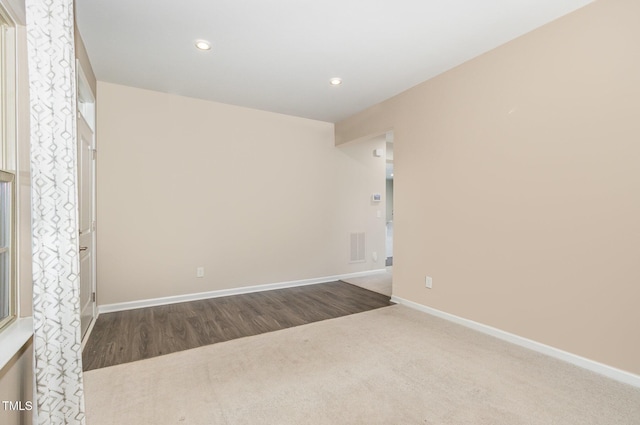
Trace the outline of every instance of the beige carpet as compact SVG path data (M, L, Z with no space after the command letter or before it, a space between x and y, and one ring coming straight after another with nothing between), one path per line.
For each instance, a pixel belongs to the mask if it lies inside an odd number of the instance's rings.
M385 295L390 296L392 295L392 267L387 267L387 271L379 274L349 279L344 279L341 281L348 283Z
M398 305L349 316L217 344L131 363L85 372L87 425L244 424L300 425L305 424L432 424L543 425L640 424L640 389L612 381L595 374L413 310Z

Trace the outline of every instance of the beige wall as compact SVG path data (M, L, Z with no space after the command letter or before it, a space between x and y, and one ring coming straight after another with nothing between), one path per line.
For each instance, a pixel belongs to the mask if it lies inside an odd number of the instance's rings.
M638 336L640 285L640 142L640 51L636 40L640 40L640 2L633 0L601 0L422 84L335 126L337 143L379 132L381 124L395 130L395 222L394 295L529 338L640 375L640 340ZM433 276L433 290L424 288L424 275Z
M0 369L0 401L20 402L24 409L28 409L27 402L34 403L33 394L33 386L32 379L24 378L32 376L33 354L31 341L25 345L21 351L14 356L4 368ZM0 424L5 425L28 425L32 423L32 416L33 412L28 410L19 411L5 410L4 405L0 404Z
M371 205L372 192L384 193L384 157L373 158L373 148L384 148L384 139L380 138L361 144L335 147L333 124L110 84L98 81L98 301L100 305L255 285L282 282L384 268L384 198L381 206ZM380 258L375 264L369 255L366 263L349 264L349 232L365 231L372 251L375 246ZM197 266L205 267L205 278L195 278ZM376 219L376 210L380 208L383 218Z

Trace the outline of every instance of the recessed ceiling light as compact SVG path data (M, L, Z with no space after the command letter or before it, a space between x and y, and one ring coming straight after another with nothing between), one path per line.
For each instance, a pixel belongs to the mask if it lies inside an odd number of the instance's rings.
M208 41L202 40L197 40L195 43L196 48L197 48L204 51L209 50L211 49L211 45Z
M342 79L340 78L335 77L330 79L330 85L335 86L341 85L342 83Z

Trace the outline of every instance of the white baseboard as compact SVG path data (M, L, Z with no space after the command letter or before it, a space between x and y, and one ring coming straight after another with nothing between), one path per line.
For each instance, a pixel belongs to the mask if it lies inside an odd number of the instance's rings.
M301 286L330 282L345 279L374 275L386 272L386 269L373 270L360 272L315 278L284 282L250 286L196 293L127 302L102 305L98 307L99 314L163 305L220 297L272 290Z
M407 300L396 296L392 296L391 301L429 314L492 336L500 339L572 364L618 381L624 383L640 388L640 376L561 350L523 337L486 325Z

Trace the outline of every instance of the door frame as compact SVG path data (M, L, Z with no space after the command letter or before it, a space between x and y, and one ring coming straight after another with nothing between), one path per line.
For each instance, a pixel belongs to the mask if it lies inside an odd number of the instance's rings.
M83 349L93 328L97 319L98 314L97 303L97 262L96 258L97 244L96 187L96 114L96 103L95 96L93 92L79 60L76 60L76 106L78 119L83 119L92 131L93 135L91 142L91 147L93 154L91 165L92 185L91 207L92 211L91 217L92 227L91 250L92 248L91 265L92 319L84 335L81 335Z

